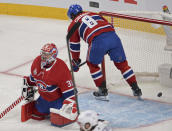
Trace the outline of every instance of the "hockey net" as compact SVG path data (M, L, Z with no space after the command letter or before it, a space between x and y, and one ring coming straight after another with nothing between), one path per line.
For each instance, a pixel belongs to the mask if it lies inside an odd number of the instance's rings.
M157 80L159 76L158 70L158 66L162 64L167 63L172 64L172 52L168 50L164 50L167 44L167 36L165 32L164 31L164 27L168 27L172 32L172 22L164 20L160 20L164 17L168 19L168 16L160 14L157 14L158 13L152 15L144 14L144 16L149 16L147 17L140 17L139 14L134 15L136 16L126 14L116 13L104 12L100 12L100 16L101 15L109 21L114 27L117 33L121 39L126 55L129 65L131 66L135 73L137 77L138 78L136 79L141 78L140 80L156 79ZM107 82L111 82L113 83L123 79L121 73L115 68L113 64L110 60L108 56L105 56L105 64L106 68L104 69L106 73L106 78ZM161 19L157 19L158 15L160 15L159 18L162 18ZM154 18L152 16L157 16ZM172 41L171 39L171 43L172 45ZM170 15L169 16L172 18Z

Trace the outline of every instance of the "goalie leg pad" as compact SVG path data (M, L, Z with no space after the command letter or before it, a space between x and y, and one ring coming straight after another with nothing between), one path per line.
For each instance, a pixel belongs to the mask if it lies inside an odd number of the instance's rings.
M70 99L66 99L63 101L63 105L60 109L54 108L50 108L50 118L51 124L59 127L62 127L72 123L75 122L78 116L77 108L76 103L74 100Z
M31 119L31 118L33 111L34 105L34 101L30 102L29 102L23 105L22 104L21 111L21 122L24 122L30 119Z
M36 108L35 107L35 101L30 101L32 102L29 102L25 104L22 105L21 110L21 122L24 122L30 119L39 120L44 120L48 115L48 113L42 113L38 112Z
M71 124L76 121L77 118L73 120L67 118L57 113L56 114L56 109L51 108L50 119L52 125L55 126L59 127L63 127L67 125Z

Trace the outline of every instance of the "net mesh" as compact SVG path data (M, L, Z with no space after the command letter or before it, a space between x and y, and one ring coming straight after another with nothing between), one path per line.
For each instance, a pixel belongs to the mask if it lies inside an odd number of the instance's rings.
M105 12L104 14L101 14L111 23L112 23L117 33L121 39L126 55L129 64L132 68L137 76L144 77L142 76L147 77L147 76L152 77L158 77L159 75L158 70L158 66L165 63L172 63L171 56L171 52L165 51L164 48L166 44L166 36L164 32L163 25L159 24L158 25L154 23L135 20L132 20L124 18L120 18L117 16L113 16L115 15L107 16ZM105 57L106 69L106 76L108 80L114 80L114 78L121 78L122 80L122 76L120 72L113 66L108 57L108 56Z

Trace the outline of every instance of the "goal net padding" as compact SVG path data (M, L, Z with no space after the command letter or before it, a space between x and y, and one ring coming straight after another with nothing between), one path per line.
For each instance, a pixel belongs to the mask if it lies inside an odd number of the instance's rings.
M109 21L114 27L122 42L126 55L129 64L132 68L136 75L137 79L145 81L146 80L157 80L159 76L158 70L158 66L162 64L167 63L172 64L172 58L171 51L166 51L165 48L168 50L167 47L167 40L169 36L168 37L165 31L164 32L164 27L167 27L172 30L172 22L166 20L162 20L136 16L129 15L117 13L105 12L100 12L100 16L101 15ZM107 83L117 83L121 81L124 81L122 76L120 72L115 68L114 64L110 60L108 56L106 55L104 59L105 69L103 69L106 77ZM171 43L172 42L169 38L169 43Z

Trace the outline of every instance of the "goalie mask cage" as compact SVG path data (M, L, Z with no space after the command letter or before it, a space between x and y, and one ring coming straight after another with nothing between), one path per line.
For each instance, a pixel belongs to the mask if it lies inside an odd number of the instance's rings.
M101 15L109 21L114 27L122 42L126 56L127 59L129 64L133 70L136 75L138 81L141 80L158 80L159 75L158 70L158 66L162 64L167 63L172 64L172 56L170 51L165 51L164 48L166 44L166 36L164 31L163 26L168 26L170 29L172 25L172 22L168 21L153 19L135 16L127 15L116 13L104 12L100 12L100 16ZM123 79L122 75L118 69L114 66L113 61L112 63L107 55L106 55L104 59L105 68L104 65L102 71L106 72L104 76L106 76L107 83L121 83L121 81L125 82Z

